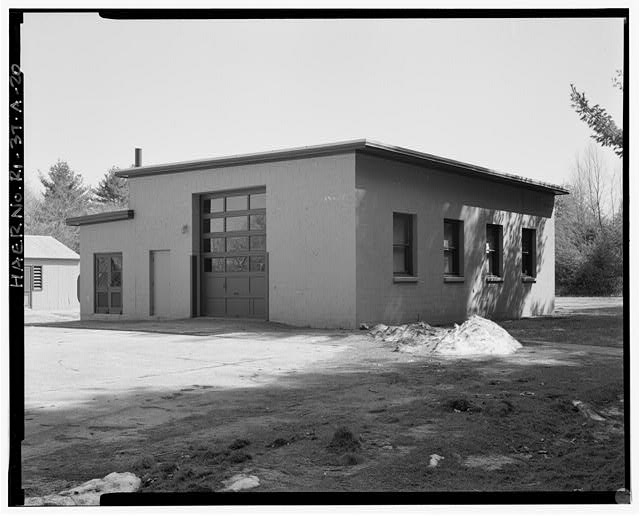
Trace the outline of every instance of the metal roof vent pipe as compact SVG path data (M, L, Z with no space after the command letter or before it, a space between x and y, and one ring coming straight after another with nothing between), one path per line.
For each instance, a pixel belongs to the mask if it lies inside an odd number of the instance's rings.
M142 165L142 149L136 147L135 150L135 162L134 166L137 167L141 167Z

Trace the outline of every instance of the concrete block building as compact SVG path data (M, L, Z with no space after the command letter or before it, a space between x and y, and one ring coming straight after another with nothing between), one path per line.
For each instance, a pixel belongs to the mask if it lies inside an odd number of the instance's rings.
M303 326L355 328L362 322L396 323L423 320L433 324L460 321L474 313L494 318L510 318L551 313L554 305L554 198L568 191L555 186L424 153L364 140L180 163L133 167L117 174L130 180L130 209L69 219L67 224L80 226L81 280L80 284L81 318L183 318L203 316L256 318Z
M78 282L80 271L80 256L60 242L51 236L24 235L24 244L25 273L24 290L24 307L36 310L79 310L78 289Z

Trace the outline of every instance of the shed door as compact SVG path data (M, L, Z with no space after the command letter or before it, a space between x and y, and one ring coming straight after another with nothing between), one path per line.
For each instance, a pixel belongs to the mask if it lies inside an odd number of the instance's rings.
M168 317L170 310L170 279L169 264L170 254L167 249L162 251L151 251L150 256L150 285L151 293L150 297L151 303L151 315L163 317Z
M266 196L265 189L205 195L201 199L202 225L202 314L208 316L266 318L267 312L266 221Z

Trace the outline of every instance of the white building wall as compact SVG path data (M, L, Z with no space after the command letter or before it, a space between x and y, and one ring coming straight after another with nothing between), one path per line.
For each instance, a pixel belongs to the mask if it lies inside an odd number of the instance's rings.
M267 251L269 258L269 319L277 322L318 327L354 327L356 318L355 223L355 154L345 154L141 177L130 180L130 209L134 209L134 219L84 226L80 230L82 265L82 318L93 317L93 254L100 252L123 252L123 317L147 318L150 310L149 255L150 250L170 250L171 276L171 318L185 318L191 316L191 257L197 247L199 230L198 206L194 194L265 186L267 201Z
M77 296L77 281L80 270L80 263L76 260L25 259L25 266L42 266L42 290L32 291L31 306L32 310L79 310L80 307Z

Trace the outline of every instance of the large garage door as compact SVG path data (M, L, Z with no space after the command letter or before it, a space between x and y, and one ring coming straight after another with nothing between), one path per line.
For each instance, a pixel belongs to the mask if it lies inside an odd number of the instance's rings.
M215 316L266 318L267 275L266 270L266 193L264 189L229 193L203 195L201 199L202 225L202 315Z

